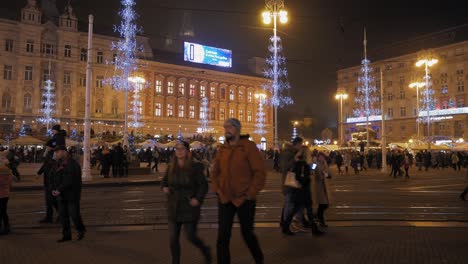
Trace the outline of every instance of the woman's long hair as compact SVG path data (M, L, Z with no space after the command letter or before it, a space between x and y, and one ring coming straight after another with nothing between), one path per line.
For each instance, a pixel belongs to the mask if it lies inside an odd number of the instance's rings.
M184 161L184 165L182 169L183 170L187 170L187 171L191 170L192 165L193 161L191 152L189 151L191 150L185 150L187 151L187 155ZM170 178L173 174L174 176L174 171L176 167L176 166L178 166L178 159L175 154L174 155L171 159L168 169L169 171L169 176Z

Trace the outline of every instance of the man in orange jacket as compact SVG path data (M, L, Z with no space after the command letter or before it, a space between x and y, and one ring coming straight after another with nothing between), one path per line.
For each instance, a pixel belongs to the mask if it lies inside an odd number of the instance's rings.
M217 255L218 263L230 264L230 251L229 247L234 216L237 214L241 228L242 235L256 263L264 263L264 257L257 238L254 232L254 220L256 205L256 197L259 191L264 187L266 178L266 172L263 158L255 143L249 140L249 136L240 136L241 126L240 121L234 118L229 118L224 124L226 142L219 148L214 161L212 173L212 187L218 196L218 224Z

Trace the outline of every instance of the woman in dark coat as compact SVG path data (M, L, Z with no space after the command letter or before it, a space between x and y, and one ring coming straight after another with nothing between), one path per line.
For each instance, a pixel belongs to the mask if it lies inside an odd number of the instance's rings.
M162 181L162 191L167 194L167 199L168 221L170 237L170 246L172 257L172 263L176 264L180 263L180 245L179 238L182 225L183 224L187 239L201 251L205 259L205 263L211 263L212 260L210 250L202 240L197 236L197 226L200 216L201 205L208 190L208 184L203 172L203 165L193 160L191 156L188 143L184 142L180 142L176 144L175 152L175 156L170 163L165 176Z

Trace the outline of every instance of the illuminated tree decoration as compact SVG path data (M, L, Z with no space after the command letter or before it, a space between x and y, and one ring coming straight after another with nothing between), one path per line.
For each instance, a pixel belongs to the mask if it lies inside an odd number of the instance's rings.
M421 92L421 98L420 100L423 107L421 109L420 107L420 112L425 113L427 113L427 111L435 110L436 101L434 98L435 91L432 88L431 74L424 77L424 78L426 85L427 86L423 88ZM428 117L430 123L430 115L428 116L425 114L421 116L419 118L420 123L421 122L428 122Z
M294 126L292 131L292 135L291 142L296 138L298 137L298 132L296 127Z
M144 124L141 122L139 120L141 116L141 112L142 102L139 100L140 96L139 92L141 88L140 86L139 88L139 84L134 84L135 88L133 90L133 99L131 103L132 105L131 111L132 113L130 116L132 120L129 124L130 127L138 128L143 126Z
M22 137L26 136L26 129L24 125L23 124L19 132L19 136Z
M259 99L258 109L256 117L256 126L255 124L256 130L253 132L259 135L261 137L268 132L265 129L265 116L264 107L263 107L265 99L261 97Z
M140 87L137 85L131 85L128 79L132 74L138 70L137 59L137 52L143 51L142 47L137 47L136 35L142 31L136 24L137 15L134 9L135 5L135 0L120 0L123 8L118 12L122 19L120 25L116 26L114 30L120 34L121 38L117 43L112 43L112 50L117 53L112 62L115 68L115 75L108 80L105 81L114 87L114 89L133 92L132 111L132 115L133 121L129 123L129 125L136 128L140 127L144 124L138 121L140 105L138 100Z
M275 37L273 35L270 39L270 44L268 48L271 54L266 60L267 67L264 72L264 76L270 80L267 83L263 85L263 88L270 91L273 96L269 100L268 98L268 103L276 107L282 107L293 103L293 99L289 96L288 91L290 89L290 85L287 80L286 59L282 54L282 49L281 38L278 36ZM276 53L276 60L275 57L275 51Z
M200 133L204 133L208 132L212 130L213 129L209 127L209 112L208 114L209 108L209 101L207 97L203 97L201 102L200 117L200 118L199 122L201 126L198 128L198 132Z
M43 90L42 97L42 109L41 107L40 111L42 114L42 116L36 120L41 123L45 124L48 126L57 122L57 120L52 117L53 113L55 112L54 108L55 104L55 95L54 88L53 84L51 80L47 80L46 82L45 80L45 86Z
M361 74L358 80L359 84L357 91L357 95L354 102L360 107L354 110L355 116L360 117L367 117L377 115L381 113L378 107L375 107L375 105L379 100L377 89L375 85L375 80L372 74L373 70L370 65L370 61L365 57L361 64Z

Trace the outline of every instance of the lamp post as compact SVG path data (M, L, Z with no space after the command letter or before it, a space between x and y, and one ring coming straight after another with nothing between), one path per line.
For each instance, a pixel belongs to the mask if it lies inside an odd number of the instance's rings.
M430 92L429 73L429 68L439 62L438 61L438 60L430 56L428 56L425 58L417 61L415 65L417 66L415 67L420 67L424 65L425 69L425 83L426 91L425 96L427 116L427 133L428 139L430 136L430 103L431 99L430 96Z
M262 12L263 21L265 24L269 24L273 21L273 32L274 36L273 47L274 52L273 55L273 72L276 73L278 72L278 61L277 40L276 42L277 34L277 21L279 17L280 23L287 23L288 19L287 11L284 10L284 0L265 0L267 11ZM278 74L274 74L273 77L273 101L272 99L274 110L274 142L275 148L279 148L278 141L278 119L277 110L279 105L278 82Z
M419 88L425 87L426 83L420 82L414 82L409 85L409 88L416 88L416 102L417 110L416 119L417 131L417 135L418 141L420 138L420 134L419 121L418 121L420 109L419 108Z
M348 97L348 93L347 95L344 91L340 91L335 95L335 99L340 100L339 120L339 135L340 145L344 145L344 140L343 117L343 100L346 100Z

